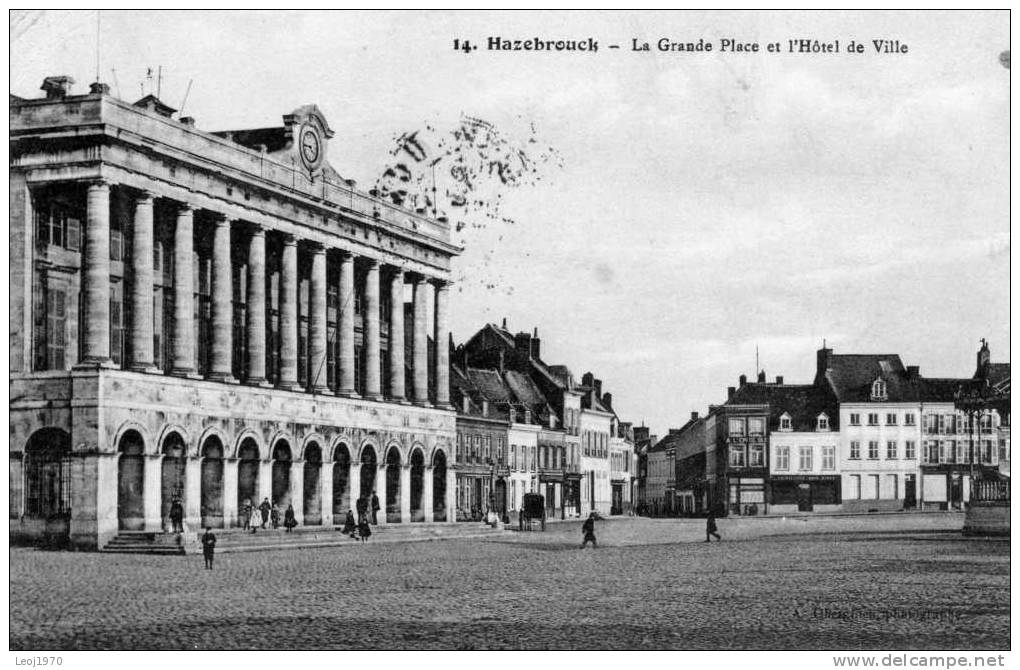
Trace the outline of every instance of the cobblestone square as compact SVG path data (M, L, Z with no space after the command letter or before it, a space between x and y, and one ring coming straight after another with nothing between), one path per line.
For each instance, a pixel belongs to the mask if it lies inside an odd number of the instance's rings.
M64 649L754 649L1009 649L1009 540L965 539L957 531L960 515L918 515L907 519L852 521L837 519L720 521L723 542L703 544L704 521L625 519L598 523L599 549L581 549L578 523L551 524L545 533L494 533L492 537L265 552L219 555L214 571L203 570L201 555L169 557L56 552L17 548L11 550L11 649Z

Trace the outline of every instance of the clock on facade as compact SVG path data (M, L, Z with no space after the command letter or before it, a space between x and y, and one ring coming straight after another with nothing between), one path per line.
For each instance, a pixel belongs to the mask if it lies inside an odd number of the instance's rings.
M309 169L313 169L318 166L319 160L321 156L321 141L317 131L312 125L306 125L302 127L299 138L299 147L302 160Z

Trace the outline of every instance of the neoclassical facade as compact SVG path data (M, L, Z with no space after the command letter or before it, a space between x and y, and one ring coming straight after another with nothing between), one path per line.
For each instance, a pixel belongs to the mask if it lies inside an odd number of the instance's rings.
M377 493L384 511L379 522L453 521L455 414L449 404L449 324L450 260L461 250L450 242L447 220L400 208L358 191L324 160L332 130L313 104L283 116L283 126L216 133L203 132L151 95L131 105L110 95L106 85L93 84L88 95L72 95L69 77L50 77L39 100L10 96L10 420L11 538L29 539L62 534L80 548L100 548L121 530L162 530L172 499L182 501L187 525L234 527L242 505L267 498L291 506L304 526L338 523L361 495Z

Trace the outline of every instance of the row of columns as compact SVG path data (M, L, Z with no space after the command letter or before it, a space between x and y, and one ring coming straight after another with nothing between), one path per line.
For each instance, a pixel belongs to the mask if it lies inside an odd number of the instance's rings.
M110 364L109 271L110 185L102 181L89 184L87 198L85 265L84 364ZM144 192L136 197L133 222L130 339L132 346L130 369L155 372L153 344L153 194ZM174 237L174 331L171 375L192 376L197 372L194 313L194 208L185 202L178 207ZM233 331L231 237L231 219L219 214L215 221L212 250L212 352L209 378L224 382L237 382L232 375ZM247 384L266 385L266 230L253 224L247 252ZM280 302L280 374L278 387L299 390L297 376L298 332L298 294L297 240L288 234L283 239ZM328 392L326 378L313 372L323 369L327 353L327 280L326 247L315 244L312 252L309 317L312 391ZM365 398L382 399L380 364L380 263L368 258L364 298ZM354 370L354 255L345 253L340 264L339 359L338 395L356 397ZM429 405L427 307L433 282L418 274L413 281L414 328L412 398L416 404ZM395 267L390 279L390 399L405 401L404 348L404 269ZM449 406L448 340L449 336L449 283L435 280L435 376L437 405Z
M165 455L145 455L143 467L143 505L146 530L152 532L162 531L169 522L163 516L162 468ZM198 527L201 522L202 491L201 486L201 458L188 458L185 464L185 480L184 493L185 523L192 527ZM222 510L225 526L238 521L238 471L240 459L227 457L223 461ZM320 463L319 492L319 510L322 526L333 525L333 462ZM298 524L304 524L304 473L305 461L287 461L290 465L289 493ZM407 465L400 465L401 523L411 522L411 468ZM273 461L263 460L259 462L258 489L251 503L258 505L264 497L272 500L272 473ZM433 522L434 468L428 466L423 469L422 509L425 522ZM454 469L447 467L445 496L446 522L453 523L456 519L456 478ZM350 511L356 512L361 479L362 464L350 464L347 483ZM386 486L387 466L379 465L375 478L375 490L380 502L378 524L386 524ZM345 508L339 514L347 513Z

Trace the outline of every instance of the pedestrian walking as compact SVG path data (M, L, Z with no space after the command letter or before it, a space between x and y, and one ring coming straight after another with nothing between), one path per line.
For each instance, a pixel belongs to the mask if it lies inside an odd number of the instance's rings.
M272 506L269 501L268 498L264 498L258 509L261 514L261 528L265 528L269 520L269 517Z
M593 548L597 548L597 542L594 530L595 513L594 511L590 513L588 518L584 523L582 527L582 531L584 535L581 549L585 548L590 540L592 544Z
M242 524L242 529L247 532L250 528L251 507L250 502L246 500L242 506L240 512L240 520Z
M372 519L371 524L377 524L377 514L380 509L380 503L375 491L373 491L372 494L371 499Z
M357 527L354 516L351 510L347 510L346 516L342 532L350 537L355 538L357 531Z
M712 536L716 537L717 541L721 541L721 537L717 531L717 526L715 514L712 510L709 510L706 521L706 543L711 541Z
M213 570L213 565L214 553L216 542L216 537L212 532L211 527L207 527L206 530L201 539L205 565L205 569Z
M368 500L366 496L362 496L358 498L356 503L356 507L358 515L358 523L360 524L363 519L367 519L368 505Z
M285 510L284 525L287 532L292 532L292 530L297 524L294 510L292 505L288 505L286 512Z
M270 515L271 525L273 529L278 529L280 522L280 512L278 507L276 503L273 503L271 508Z
M368 538L372 533L370 526L366 517L358 525L358 532L359 538L361 542L367 542Z
M180 498L174 498L170 506L169 515L173 533L183 533L183 507L179 499Z

